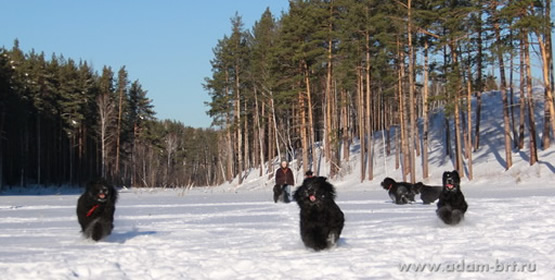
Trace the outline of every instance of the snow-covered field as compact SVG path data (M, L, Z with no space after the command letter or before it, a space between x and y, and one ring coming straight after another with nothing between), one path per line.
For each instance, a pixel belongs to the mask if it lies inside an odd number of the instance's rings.
M350 162L342 162L340 176L331 181L337 188L337 202L346 215L345 227L338 246L318 253L304 248L299 235L297 204L273 204L271 190L274 182L265 175L259 178L257 170L252 170L241 185L234 182L217 187L186 190L156 190L122 189L115 215L115 228L112 235L98 243L83 239L80 235L75 210L79 193L70 189L9 190L0 194L0 279L18 280L39 279L445 279L554 279L555 267L555 147L539 151L540 162L529 167L527 148L513 152L513 167L505 171L499 94L484 95L484 111L482 127L482 146L474 154L474 181L463 177L462 185L469 207L465 220L458 226L448 226L441 224L435 214L436 206L417 203L409 205L393 205L379 183L386 175L401 180L401 171L394 168L394 156L383 157L383 143L376 139L375 180L360 182L359 154L354 143ZM452 160L445 156L443 145L444 126L440 114L431 120L430 177L424 182L434 185L440 184L443 171L453 169ZM293 161L297 182L302 180L302 173ZM325 176L327 168L324 163L319 173ZM539 113L544 109L536 106Z
M0 196L0 279L330 279L403 279L407 278L510 279L552 279L555 268L555 202L553 189L532 186L506 187L488 187L484 185L464 188L469 205L465 222L455 227L442 225L435 216L435 205L416 204L400 206L389 203L385 191L376 188L349 190L344 186L338 187L338 204L346 214L346 224L338 246L328 251L316 252L305 249L299 237L297 204L274 204L269 191L227 192L212 193L205 189L191 191L182 196L180 192L171 190L150 192L123 191L117 209L114 233L105 240L97 243L82 239L74 213L77 195L15 196Z

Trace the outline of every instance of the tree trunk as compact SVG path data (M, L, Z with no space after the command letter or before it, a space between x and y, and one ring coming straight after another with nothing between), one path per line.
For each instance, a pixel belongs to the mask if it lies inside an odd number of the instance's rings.
M522 150L524 146L524 142L525 122L526 100L525 87L526 77L526 71L524 55L524 44L521 38L520 47L520 52L519 56L520 64L520 87L519 100L520 106L519 121L519 133L518 150Z
M500 87L501 89L502 102L503 110L504 132L505 154L506 165L505 167L507 171L512 165L512 147L510 123L509 118L509 108L506 89L507 86L505 73L503 53L498 49L497 58L498 58L500 75L501 83ZM500 30L499 23L494 23L494 28L496 41L501 45L502 41L500 35Z
M357 99L358 103L357 106L358 126L359 138L360 146L359 144L360 149L361 165L361 182L365 181L366 159L366 151L364 127L364 122L363 118L364 112L364 100L362 70L361 66L357 70Z
M37 129L37 179L37 185L41 185L41 119L40 114L37 113L36 119L37 125L36 129ZM2 131L0 128L0 135L2 135ZM0 148L1 150L1 146L0 144Z
M423 131L422 136L423 140L422 157L422 175L424 179L428 178L429 174L428 173L428 145L429 145L428 141L429 127L428 129L429 124L428 115L428 97L429 93L428 80L429 80L428 73L428 41L425 39L424 44L424 74L422 103L423 111Z
M278 153L278 160L282 160L281 150L280 148L278 136L278 130L276 116L275 106L274 102L273 93L274 92L270 91L270 100L271 108L272 120L274 131L273 136L276 147L275 147ZM273 149L269 149L268 153L273 155L274 151ZM271 160L271 157L269 157L269 160Z
M528 36L526 32L523 33L524 50L526 74L527 96L528 118L529 123L530 143L530 157L529 161L530 165L534 165L538 160L536 141L535 114L534 116L534 105L532 87L532 79L530 58L529 51L529 45Z
M100 144L101 142L101 176L105 179L107 175L107 166L108 152L107 148L108 134L108 130L109 120L111 119L113 107L111 103L110 99L107 93L101 93L97 98L97 105L99 116Z
M518 148L518 137L516 127L514 112L514 103L515 105L514 98L513 78L514 60L514 55L512 50L510 54L509 63L510 63L509 68L510 69L509 74L509 101L511 129L512 133L513 141L513 146L514 148ZM512 46L513 35L512 34L512 30L510 30L509 33L509 37L511 41L510 45L511 49L515 49Z
M302 91L299 91L298 100L299 98L299 111L301 124L300 125L302 152L303 172L305 172L309 170L308 150L308 146L306 116L305 99Z
M331 95L332 85L332 76L333 48L332 50L333 42L331 37L331 33L333 30L333 25L331 21L333 17L333 6L330 2L330 11L328 29L328 36L330 36L327 43L328 44L327 53L326 77L325 94L324 100L326 101L324 105L326 112L324 115L325 120L324 143L324 154L327 162L329 161L331 156L331 147L330 138L332 131L331 127L332 125L332 117L331 113L332 109ZM330 164L330 173L332 173L333 166L334 165Z
M250 153L250 148L248 122L246 117L242 120L244 127L243 131L244 137L244 158L243 156L244 164L244 171L248 170L252 165L249 157ZM248 112L247 109L247 102L243 102L243 108L244 112Z
M411 13L412 9L411 0L408 0L407 4L408 8L408 26L407 28L409 56L408 60L409 82L409 99L410 127L408 141L409 162L410 170L410 183L416 183L415 164L415 148L414 146L416 142L416 122L415 101L414 60L414 49L412 43L412 17Z
M544 39L540 33L536 33L538 40L540 48L542 63L542 71L544 83L545 91L545 108L546 106L544 117L544 136L542 137L543 147L545 149L549 148L550 144L550 132L549 125L551 125L551 133L555 134L555 111L553 95L551 86L549 65L550 67L551 63L552 57L547 51L546 43Z
M472 99L471 101L472 95L472 81L471 83L472 75L471 71L470 60L467 67L467 126L467 138L465 139L466 147L467 162L468 174L468 179L471 180L473 179L473 171L472 148Z
M395 140L394 138L395 144L395 170L398 170L400 167L401 145L402 147L401 142L399 134L398 129L394 128Z
M338 106L338 98L336 88L333 81L332 86L330 103L332 103L331 110L331 120L330 118L332 135L331 140L331 156L330 165L334 167L330 169L330 177L333 178L337 175L341 168L341 161L340 142L341 142L339 133L340 125L340 114Z
M399 108L399 115L400 129L402 157L402 175L403 181L407 181L406 175L410 172L410 161L408 153L409 153L409 144L407 139L408 137L407 135L408 119L405 101L403 85L405 68L404 67L404 55L401 49L400 42L398 38L397 43L397 48L399 60L399 74L398 86Z
M349 128L349 110L347 92L346 90L342 89L341 92L341 134L342 138L343 156L344 161L348 162L350 158L350 146L349 135L350 137Z
M311 149L312 159L312 171L318 174L318 160L316 152L316 147L315 143L316 141L315 136L313 115L311 86L310 79L310 75L307 63L305 61L304 65L305 75L305 80L307 100L308 116L308 122L309 144Z
M482 71L483 67L482 63L483 59L483 46L482 37L483 29L482 31L481 11L478 16L478 29L477 40L478 54L476 58L477 68L477 82L476 107L476 119L475 132L474 151L478 150L480 145L480 129L481 119L482 97L483 86Z
M454 102L454 110L455 132L455 143L456 147L455 156L455 168L459 173L461 177L464 177L464 170L462 156L462 149L461 130L460 107L460 96L462 89L461 78L457 76L456 87ZM455 68L451 71L458 71L459 64L458 57L456 50L455 42L451 41L449 45L451 49L452 62Z
M371 99L372 95L371 88L371 79L370 46L370 35L368 32L365 34L366 48L366 70L366 108L365 112L366 130L365 134L366 136L366 147L368 155L367 158L368 180L373 180L373 131L371 119Z
M242 146L243 142L243 135L241 123L241 111L240 80L239 75L240 71L238 63L235 66L235 123L237 139L236 140L237 154L237 158L238 168L237 166L238 185L242 184L243 178L242 174L244 170L243 154L242 156L243 150Z
M118 117L117 124L116 137L115 135L116 141L116 158L115 169L116 177L120 180L119 172L120 158L120 140L122 116L123 102L123 94L124 96L123 90L120 89L119 93L118 110Z
M450 156L449 157L451 160L453 157L452 153L451 140L451 133L450 129L451 127L449 122L449 118L446 116L444 116L445 137L445 148L446 156Z
M226 153L227 157L226 164L226 180L231 183L233 179L233 165L234 167L233 158L233 142L231 130L231 127L227 127L226 130L226 141L227 149Z
M257 130L258 138L257 136L258 142L258 149L259 155L258 153L260 169L259 176L262 176L264 172L264 136L265 134L263 126L261 126L261 120L260 122L261 116L265 115L264 114L264 105L260 106L262 107L262 115L260 112L258 102L258 94L256 88L254 94L255 98L255 119Z

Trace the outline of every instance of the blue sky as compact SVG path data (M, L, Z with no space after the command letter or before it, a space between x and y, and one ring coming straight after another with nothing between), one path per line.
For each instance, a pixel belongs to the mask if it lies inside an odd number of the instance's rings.
M194 127L210 127L211 119L206 115L207 107L203 104L210 99L202 86L205 77L210 76L211 67L209 62L213 56L212 49L221 38L231 30L230 18L237 12L242 16L245 27L250 29L268 6L276 17L288 9L288 0L165 0L161 1L131 0L98 0L92 1L58 0L54 1L42 0L0 0L2 12L0 19L0 46L11 49L15 38L19 39L21 49L27 52L34 48L36 52L44 52L49 58L52 53L62 54L67 58L80 59L90 62L99 73L104 65L111 66L116 74L121 66L126 66L130 80L139 80L153 102L159 119L173 119Z

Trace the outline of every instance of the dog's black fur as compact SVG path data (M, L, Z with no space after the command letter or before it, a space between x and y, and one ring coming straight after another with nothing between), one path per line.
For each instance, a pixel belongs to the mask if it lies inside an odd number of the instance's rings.
M300 208L300 231L302 240L305 246L313 249L317 251L334 246L339 238L344 225L344 214L335 202L335 190L325 177L312 177L304 180L302 185L294 192L294 198L297 202Z
M381 186L386 190L387 190L390 197L394 203L399 204L405 204L409 203L414 202L414 198L415 194L414 190L414 185L406 182L396 182L393 178L387 177L382 181Z
M436 212L438 216L445 224L454 225L458 224L463 219L468 207L463 194L460 188L460 178L458 172L455 170L451 172L446 171L443 175L443 188L441 194L440 194Z
M430 186L426 185L421 182L419 182L414 185L413 191L414 189L415 194L420 194L420 197L424 204L430 204L437 200L439 196L443 189L443 187L439 186Z
M77 216L83 235L87 238L91 238L96 241L97 241L111 234L113 227L114 214L115 210L115 205L117 200L118 194L114 187L101 180L97 180L87 184L85 192L79 197L77 205Z

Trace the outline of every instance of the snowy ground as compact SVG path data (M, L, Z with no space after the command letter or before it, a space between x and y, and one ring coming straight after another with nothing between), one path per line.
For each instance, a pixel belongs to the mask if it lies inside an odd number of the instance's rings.
M553 188L522 186L509 188L478 186L464 188L469 205L465 222L455 227L442 225L435 216L435 205L416 204L400 206L390 203L384 191L372 186L367 189L348 190L338 187L338 204L346 214L346 224L338 247L327 251L317 252L305 249L299 237L298 222L298 208L296 204L273 204L269 191L227 192L212 193L200 189L183 194L177 191L159 191L151 192L123 191L117 209L114 233L104 241L96 243L81 239L74 211L78 195L0 196L0 279L330 279L393 279L418 278L437 279L445 277L463 279L551 279L555 270L555 201ZM473 272L477 265L487 265L490 272ZM434 265L439 265L439 272L430 272ZM410 272L401 272L403 267Z
M401 170L394 167L394 155L383 157L383 144L378 137L375 143L374 180L361 182L358 148L354 142L350 161L342 163L340 175L332 180L338 191L337 202L346 215L345 227L338 246L330 250L318 252L305 249L300 239L298 223L298 207L294 204L273 204L271 190L274 182L269 175L259 176L259 170L249 172L240 186L237 181L217 187L188 190L122 190L116 212L114 233L99 243L81 239L75 211L78 194L74 189L26 189L21 193L16 189L0 193L0 279L18 280L39 279L442 279L552 279L555 272L555 147L539 151L540 162L530 167L528 161L527 138L524 150L513 152L513 167L506 171L504 165L501 109L499 93L484 94L481 148L474 153L474 181L463 178L462 185L469 207L465 220L458 226L446 226L440 223L435 214L436 205L393 205L379 183L386 175L401 181ZM443 118L438 114L431 119L430 177L423 182L434 185L440 184L443 171L453 169L452 159L445 155ZM329 168L324 161L318 174L326 176ZM302 180L302 173L293 162L297 182ZM417 178L421 177L421 167L417 166ZM540 113L543 109L538 103L536 108Z

